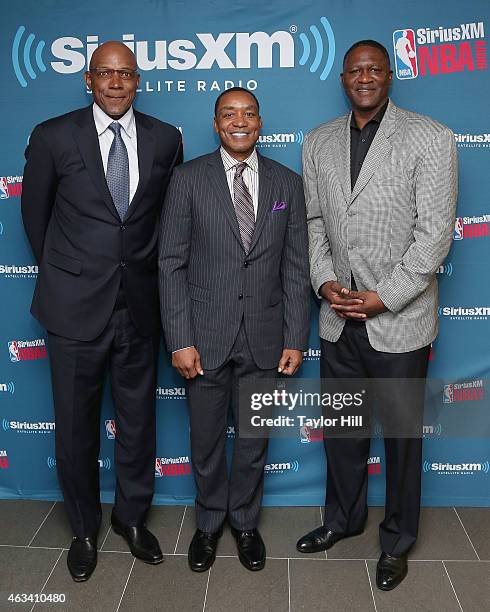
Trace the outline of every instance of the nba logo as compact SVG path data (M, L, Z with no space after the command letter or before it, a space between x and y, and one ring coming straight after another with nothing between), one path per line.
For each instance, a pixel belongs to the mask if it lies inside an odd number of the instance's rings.
M10 358L11 362L18 362L21 360L19 350L17 346L17 342L15 341L9 341L8 344Z
M463 225L462 219L461 217L457 217L455 222L455 226L453 238L455 240L461 240L464 238Z
M454 389L453 384L446 384L448 385L444 385L443 398L443 402L446 403L453 403L454 399L454 397L453 393Z
M160 458L156 458L155 465L155 477L162 477L163 475L163 466L162 466Z
M300 437L301 443L309 443L311 442L311 438L310 427L308 426L302 426L300 429Z
M107 437L109 439L115 439L116 433L115 420L111 419L112 420L105 420L105 424Z
M402 30L397 30L393 32L393 39L395 63L395 70L397 78L403 80L416 78L418 75L418 68L416 52L415 34L413 29L406 29Z
M9 194L7 182L7 178L5 177L0 177L0 199L7 199L9 198Z

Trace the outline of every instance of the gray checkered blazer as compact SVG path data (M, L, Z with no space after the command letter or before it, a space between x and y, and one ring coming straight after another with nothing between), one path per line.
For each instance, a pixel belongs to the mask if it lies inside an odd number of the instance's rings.
M335 280L350 288L351 271L359 290L376 290L389 311L365 321L371 345L377 350L394 353L411 351L429 344L436 337L438 329L437 303L438 295L436 272L448 253L453 233L457 192L457 161L454 137L451 130L430 118L398 108L390 100L386 112L366 157L353 191L350 182L350 113L316 128L307 135L303 150L303 173L307 208L311 282L316 293L324 281ZM345 321L337 316L326 302L322 301L319 326L320 337L335 343L340 337Z

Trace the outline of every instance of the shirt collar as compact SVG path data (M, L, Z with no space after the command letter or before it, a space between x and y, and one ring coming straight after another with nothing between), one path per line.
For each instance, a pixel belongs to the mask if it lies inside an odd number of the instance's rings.
M98 136L105 132L109 126L114 120L110 117L95 103L93 105L93 115ZM132 105L128 110L118 121L127 135L131 138L135 135L135 119Z
M222 147L220 147L220 152L224 167L226 173L227 172L237 165L241 161L234 158ZM255 148L247 159L243 160L249 167L249 168L255 172L258 172L258 158L257 153Z
M387 108L389 101L388 99L385 104L383 106L378 112L368 123L375 122L379 124L380 124L383 118ZM352 127L350 128L360 129L357 125L354 114L352 111L351 121L350 126Z

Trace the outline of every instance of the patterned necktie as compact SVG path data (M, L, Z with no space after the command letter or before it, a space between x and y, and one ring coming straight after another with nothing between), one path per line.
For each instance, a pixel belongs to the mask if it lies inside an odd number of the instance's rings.
M118 122L114 122L109 125L109 129L114 133L114 138L109 153L107 167L106 178L107 184L117 211L121 220L123 220L129 207L129 160L127 150L121 135L121 126Z
M235 165L235 172L233 184L234 198L234 205L241 238L244 249L248 254L255 226L255 218L252 198L242 176L247 164L242 162Z

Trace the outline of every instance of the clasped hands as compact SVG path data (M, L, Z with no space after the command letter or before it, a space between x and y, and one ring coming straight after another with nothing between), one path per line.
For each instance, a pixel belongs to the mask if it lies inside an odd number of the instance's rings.
M345 319L364 320L368 318L373 317L387 310L387 308L379 297L377 291L354 291L342 286L336 281L328 281L323 284L320 289L320 294L329 302L331 307L339 317Z
M199 353L195 347L190 347L177 351L172 354L172 366L187 380L195 378L198 374L203 376L204 372L202 367ZM296 373L301 364L303 359L303 355L302 351L294 349L289 349L285 348L282 352L281 358L278 365L278 372L290 376Z

